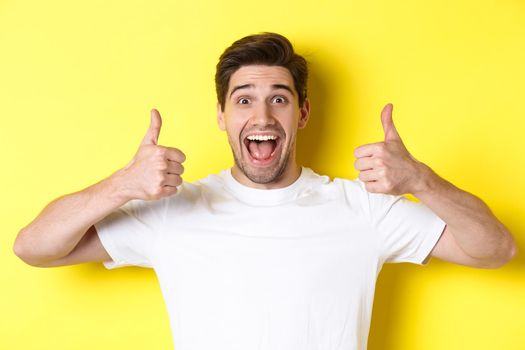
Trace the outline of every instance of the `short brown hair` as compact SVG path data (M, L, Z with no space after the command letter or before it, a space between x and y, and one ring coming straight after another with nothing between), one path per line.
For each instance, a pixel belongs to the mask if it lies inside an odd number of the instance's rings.
M223 52L216 67L215 81L217 97L223 111L225 107L225 101L231 75L242 66L257 64L273 66L281 66L288 69L292 76L294 81L295 89L298 95L299 107L302 106L307 96L307 84L308 72L307 61L301 56L295 53L292 45L288 39L280 34L268 32L246 36L236 41Z

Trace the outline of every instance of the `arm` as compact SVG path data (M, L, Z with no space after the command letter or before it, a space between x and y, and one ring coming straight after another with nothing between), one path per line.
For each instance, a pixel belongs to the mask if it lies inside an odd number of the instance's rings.
M60 197L49 203L33 221L21 230L16 238L13 248L15 254L28 264L35 266L41 266L66 256L74 249L86 233L90 231L89 239L83 239L83 246L87 245L90 252L86 257L86 261L103 261L111 259L100 243L95 241L95 231L93 225L129 200L125 195L120 184L120 171L111 176L81 191Z
M430 255L448 261L473 267L492 268L501 266L513 258L516 253L516 245L511 234L505 227L492 213L485 203L475 196L459 189L433 172L429 167L413 158L404 145L392 121L392 105L388 104L383 110L381 117L386 141L358 147L354 153L357 158L355 166L360 172L359 177L365 184L367 191L395 195L412 194L428 207L446 223L446 228Z
M105 261L111 259L99 240L93 225L132 199L153 200L175 194L178 186L182 183L181 175L184 169L181 163L185 160L185 155L177 149L157 145L162 120L156 110L152 110L150 127L134 157L126 167L117 171L107 178L83 190L57 198L46 206L36 218L19 232L13 246L14 253L28 264L36 266L57 266L89 261Z
M431 256L465 265L486 268L500 267L509 261L515 256L517 249L514 239L508 230L494 215L486 204L479 198L458 188L435 173L426 165L419 163L417 176L420 180L419 190L414 191L413 195L426 205L435 213L446 222L447 226L442 236L432 251Z

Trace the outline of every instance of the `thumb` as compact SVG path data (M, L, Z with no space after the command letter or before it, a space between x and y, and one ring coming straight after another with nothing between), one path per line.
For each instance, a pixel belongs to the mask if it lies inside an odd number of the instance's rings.
M381 115L381 120L384 132L385 141L392 141L397 140L402 141L395 127L393 122L392 115L393 105L390 103L383 108Z
M151 109L151 117L149 129L147 131L141 143L142 145L147 144L152 144L157 145L161 127L162 123L161 117L159 112L155 109Z

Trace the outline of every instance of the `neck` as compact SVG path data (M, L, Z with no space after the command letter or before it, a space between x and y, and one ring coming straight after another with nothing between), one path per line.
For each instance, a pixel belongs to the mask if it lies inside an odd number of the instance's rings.
M274 189L286 187L292 184L298 179L301 174L301 167L296 164L295 160L288 165L283 173L280 177L269 183L262 184L251 181L248 177L246 177L242 171L235 164L231 169L231 173L234 178L240 183L246 186L259 189Z

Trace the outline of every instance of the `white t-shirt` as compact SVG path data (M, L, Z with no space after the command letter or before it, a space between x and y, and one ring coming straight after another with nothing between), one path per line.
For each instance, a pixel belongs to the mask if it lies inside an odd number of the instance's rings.
M444 230L445 223L425 206L400 196L368 193L361 181L322 176L303 166L301 176L292 184L283 188L266 190L248 187L235 180L228 169L191 183L183 182L176 195L155 201L132 200L95 225L101 242L114 261L104 262L107 269L129 265L149 267L155 270L168 311L176 350L341 350L366 349L376 280L383 263L409 262L422 265Z

